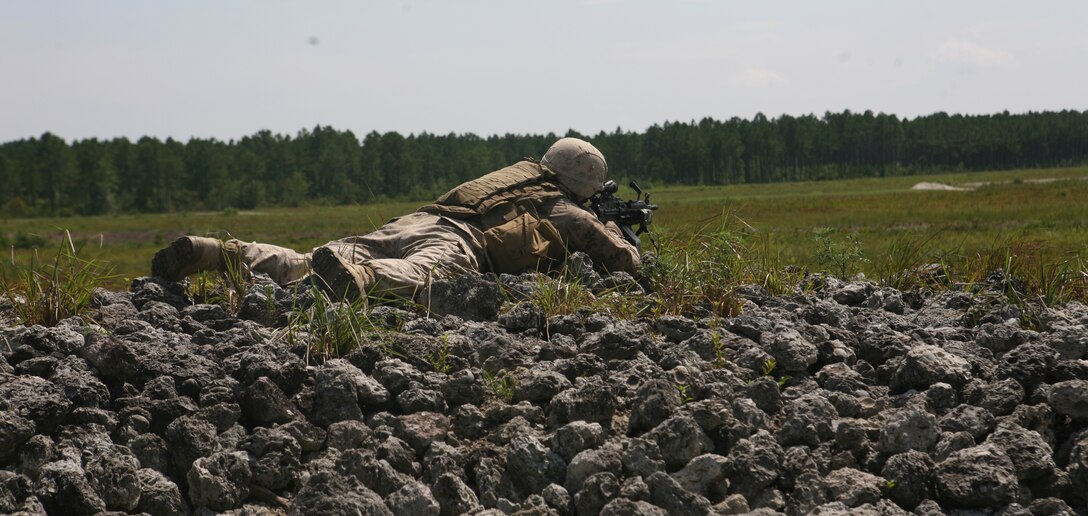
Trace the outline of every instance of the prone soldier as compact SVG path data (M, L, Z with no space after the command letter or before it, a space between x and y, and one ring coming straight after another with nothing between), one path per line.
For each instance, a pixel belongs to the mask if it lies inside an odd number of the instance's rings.
M590 143L576 138L561 138L550 147L539 162L527 159L458 186L416 212L390 220L372 233L335 240L306 253L270 244L192 236L182 237L156 253L152 261L152 274L173 281L201 271L224 271L229 264L243 264L248 270L265 273L278 284L285 285L310 277L337 299L354 299L371 294L392 295L417 300L431 280L468 272L519 272L530 269L547 270L562 262L568 253L581 251L607 270L636 274L640 264L639 250L614 221L602 222L584 203L604 189L608 166L602 153Z

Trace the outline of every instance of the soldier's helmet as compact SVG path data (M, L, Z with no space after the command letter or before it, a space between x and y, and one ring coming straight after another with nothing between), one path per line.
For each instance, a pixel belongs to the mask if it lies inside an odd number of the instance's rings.
M604 182L607 176L607 164L602 153L590 143L580 139L567 137L559 140L550 147L541 159L541 163L558 176L558 181L581 199L587 199L596 193L602 190Z

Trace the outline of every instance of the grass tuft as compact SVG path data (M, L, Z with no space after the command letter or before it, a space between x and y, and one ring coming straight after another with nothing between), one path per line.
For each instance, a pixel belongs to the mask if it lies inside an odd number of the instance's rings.
M514 378L504 372L501 376L493 375L484 369L483 374L485 382L492 393L497 397L508 403L512 402L515 394L516 386L516 382Z
M17 279L9 279L6 274L0 276L0 281L17 319L23 325L37 325L52 326L64 319L81 314L92 302L94 289L110 279L112 271L91 260L79 259L71 234L66 231L59 250L52 262L40 262L35 252L28 267L18 269Z
M315 286L311 290L314 300L313 304L307 308L293 311L285 331L292 342L303 342L306 346L306 361L310 364L311 358L318 357L322 360L326 360L343 357L360 346L365 340L367 333L379 330L369 316L367 300L363 298L352 302L334 302L320 289Z

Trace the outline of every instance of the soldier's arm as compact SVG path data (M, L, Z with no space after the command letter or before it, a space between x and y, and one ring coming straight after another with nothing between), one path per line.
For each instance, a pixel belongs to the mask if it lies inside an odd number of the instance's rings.
M640 258L637 249L625 240L619 228L612 222L605 224L599 221L593 212L567 200L563 199L556 202L546 217L556 228L563 238L569 252L581 251L587 253L593 261L611 272L622 271L636 275L640 265Z

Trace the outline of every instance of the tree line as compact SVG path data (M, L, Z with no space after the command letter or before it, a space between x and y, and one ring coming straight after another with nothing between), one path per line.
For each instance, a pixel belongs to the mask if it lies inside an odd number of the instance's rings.
M266 206L363 203L386 199L425 199L526 156L540 156L558 135L526 135L422 134L405 136L395 132L366 134L361 140L352 132L321 126L291 136L262 131L235 141L195 138L185 142L144 137L134 142L126 138L78 140L70 143L54 134L0 144L0 208L6 217L244 209ZM566 135L589 139L606 155L614 179L635 179L646 184L728 184L905 175L956 170L964 171L1081 165L1088 162L1088 112L1069 111L982 115L935 114L908 119L881 113L844 111L822 115L711 119L655 125L640 133L618 129L587 136L570 130Z

